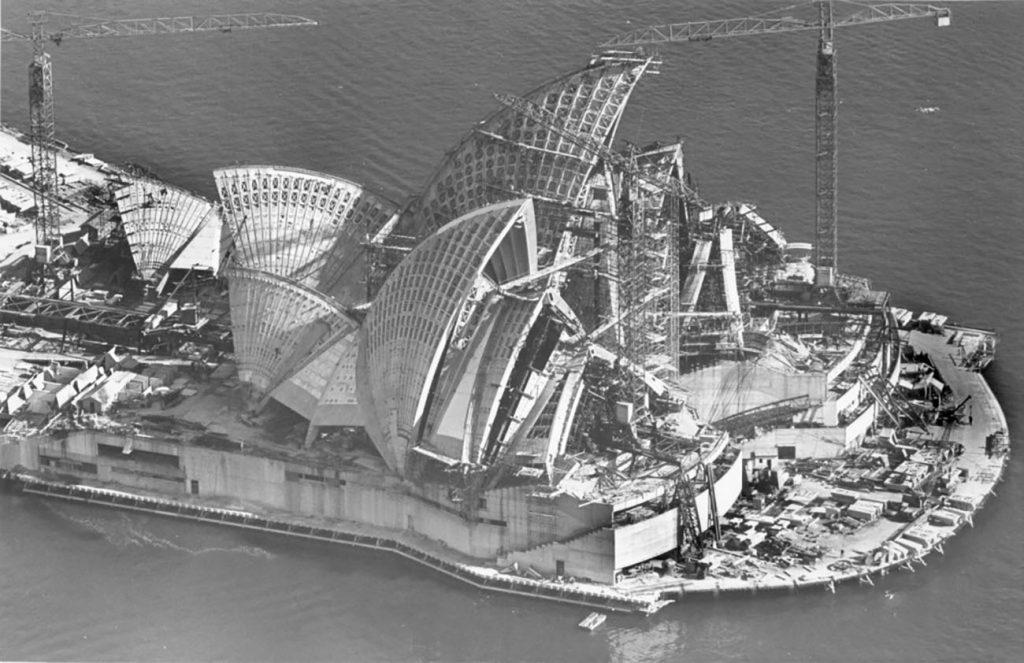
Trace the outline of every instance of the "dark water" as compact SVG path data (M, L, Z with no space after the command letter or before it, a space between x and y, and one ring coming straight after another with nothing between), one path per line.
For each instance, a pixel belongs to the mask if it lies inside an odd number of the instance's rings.
M489 595L434 577L403 561L333 547L95 509L0 495L0 659L147 660L860 660L1019 660L1024 653L1024 590L1021 461L1018 453L995 499L968 531L918 573L888 576L876 590L842 586L836 596L817 592L684 602L650 618L614 615L593 635L574 629L586 610ZM111 162L144 162L167 180L213 195L210 169L232 163L280 163L333 172L402 197L424 183L445 148L494 107L491 91L520 92L582 63L600 40L631 27L658 21L737 17L771 6L750 0L671 2L440 0L429 2L270 0L221 2L156 0L30 3L86 14L118 17L274 9L322 19L319 29L67 42L54 48L58 136ZM942 310L956 319L1001 330L1000 357L989 373L1018 436L1024 367L1022 259L1024 58L1024 3L956 3L952 27L938 31L926 19L848 30L839 35L841 263L845 271L870 276L905 306ZM688 163L709 199L749 199L794 240L809 239L813 223L813 35L808 33L684 45L664 50L663 73L638 89L619 136L634 140L686 138ZM2 53L3 121L25 128L28 47L7 45ZM28 0L3 0L4 27L23 30ZM916 113L918 106L939 106L938 114Z

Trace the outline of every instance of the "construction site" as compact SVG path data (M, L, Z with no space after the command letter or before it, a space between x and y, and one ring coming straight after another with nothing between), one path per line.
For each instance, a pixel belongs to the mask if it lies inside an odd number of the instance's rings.
M448 150L423 188L404 203L336 175L282 165L237 165L213 171L217 200L205 199L133 166L113 166L56 141L48 42L74 38L316 26L310 19L275 14L50 24L60 16L34 15L31 36L3 30L3 41L31 41L29 134L0 131L0 255L0 469L8 485L23 492L389 550L481 588L617 610L651 612L687 594L865 583L893 568L912 569L973 518L1001 477L1010 445L1005 418L981 371L995 358L996 333L952 323L944 315L899 309L867 279L840 271L837 201L834 28L911 18L950 23L949 11L924 5L871 5L848 16L833 16L833 2L816 2L811 18L743 19L657 26L611 39L583 66L520 95L495 94L495 109ZM634 89L664 64L651 45L802 30L817 30L815 235L812 242L792 242L748 202L707 202L693 184L681 141L617 145L615 134Z

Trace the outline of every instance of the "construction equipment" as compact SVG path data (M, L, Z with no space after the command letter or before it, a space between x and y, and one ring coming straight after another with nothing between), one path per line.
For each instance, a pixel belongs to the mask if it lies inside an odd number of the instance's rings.
M56 256L55 251L60 243L60 212L57 201L58 170L56 157L52 67L50 54L46 52L46 41L59 45L66 38L91 38L203 32L230 32L235 30L318 25L317 21L303 17L269 13L256 13L136 19L98 19L33 10L29 15L32 34L26 35L6 30L0 31L2 41L32 41L33 57L29 67L29 98L31 153L36 210L35 237L37 262L48 265ZM50 30L47 26L50 16L58 20L60 27Z
M952 425L962 424L966 415L963 411L964 407L972 400L972 394L968 394L957 404L944 407L937 410L935 414L935 424L947 427L947 431Z
M818 17L806 19L766 14L758 17L679 23L653 26L629 32L606 41L601 47L608 49L681 42L706 41L719 38L810 30L819 30L815 92L816 184L815 246L814 257L818 286L832 286L838 269L837 242L837 98L836 51L834 37L834 28L932 16L939 27L947 26L951 19L951 10L923 4L891 3L878 4L846 3L856 8L854 13L838 19L834 17L834 0L815 0L810 4L798 5L805 7L815 5ZM777 11L789 11L799 6L791 6Z

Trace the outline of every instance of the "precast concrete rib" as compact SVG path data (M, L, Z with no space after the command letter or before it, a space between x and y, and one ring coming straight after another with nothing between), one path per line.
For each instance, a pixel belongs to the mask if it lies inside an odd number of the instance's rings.
M256 395L261 395L280 382L282 376L292 370L294 366L323 349L326 343L349 330L354 333L357 327L347 316L339 304L324 295L302 285L268 273L236 267L227 271L234 343L240 379L251 384Z
M727 310L737 315L741 313L735 267L735 261L733 243L733 232L731 228L723 228L720 233L719 241L724 287L724 293Z
M138 180L116 191L115 195L118 211L137 270L144 280L153 280L164 270L168 268L176 256L183 251L205 223L210 222L219 223L212 204L203 198L161 182L149 180ZM209 263L199 266L216 272L219 267L219 253L215 250L209 253Z
M609 144L626 103L636 83L652 64L652 59L620 60L609 58L538 87L523 97L546 110L564 126L563 130L542 126L512 108L503 108L487 118L451 151L433 175L405 221L407 230L423 237L455 218L500 199L527 195L568 204L575 203L598 156L567 137L566 133L583 135L592 143ZM558 239L557 230L538 216L541 245L551 248Z
M226 223L236 246L233 261L241 267L276 275L299 283L349 306L363 303L365 291L361 284L365 267L363 244L367 237L375 234L397 211L397 205L387 199L367 191L358 184L333 176L306 170L276 166L241 166L215 170L214 176L224 209Z
M429 410L430 395L434 389L458 315L495 254L500 254L500 244L508 235L525 234L510 241L525 241L528 246L536 247L536 235L532 201L517 200L482 208L453 221L426 239L409 254L390 275L379 292L360 332L357 392L359 403L366 408L366 430L388 465L400 475L404 474L406 454L417 442L421 420ZM522 272L536 270L534 247L531 262Z
M693 311L697 304L703 284L712 245L712 241L708 239L700 239L696 243L680 299L680 306L682 311Z

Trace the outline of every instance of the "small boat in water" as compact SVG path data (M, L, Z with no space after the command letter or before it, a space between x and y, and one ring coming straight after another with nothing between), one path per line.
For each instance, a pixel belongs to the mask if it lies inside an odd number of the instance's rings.
M578 624L579 627L589 631L593 631L602 625L607 618L607 615L599 612L592 612Z

